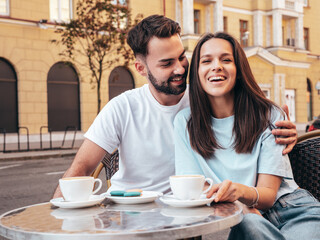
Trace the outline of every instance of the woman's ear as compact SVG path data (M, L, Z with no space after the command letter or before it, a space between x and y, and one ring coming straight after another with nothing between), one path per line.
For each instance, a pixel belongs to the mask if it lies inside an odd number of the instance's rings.
M147 68L145 63L141 58L137 57L136 59L135 66L136 69L139 74L145 77L147 76Z

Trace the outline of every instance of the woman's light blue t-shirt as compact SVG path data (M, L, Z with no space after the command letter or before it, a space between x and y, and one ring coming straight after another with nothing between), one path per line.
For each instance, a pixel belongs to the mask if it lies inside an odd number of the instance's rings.
M282 155L284 146L275 143L275 138L268 127L259 137L251 153L237 153L233 147L233 135L234 115L223 119L212 118L212 127L217 141L223 148L215 150L214 156L210 159L206 160L199 154L192 149L190 143L187 128L187 122L190 117L190 107L179 112L176 117L174 123L175 151L175 167L177 175L192 174L201 174L213 179L217 184L226 179L249 186L256 186L257 177L259 173L264 174L268 174L283 177L281 185L278 191L276 199L285 194L293 192L298 186L294 181L291 167L289 159L287 155ZM279 120L283 120L283 116L279 110L273 109L271 116L271 123L273 124Z

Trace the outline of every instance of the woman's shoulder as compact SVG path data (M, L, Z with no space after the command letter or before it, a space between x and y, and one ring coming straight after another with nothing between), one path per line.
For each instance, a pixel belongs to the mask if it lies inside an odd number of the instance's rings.
M184 108L183 110L179 111L175 117L174 123L176 124L178 122L187 122L189 120L191 112L190 109L190 107L186 107L188 108Z
M271 108L270 117L270 122L273 124L278 121L281 121L286 120L286 115L284 111L279 107L278 106L274 106Z
M176 117L187 118L189 118L191 113L190 107L186 107L188 108L185 108L178 112Z

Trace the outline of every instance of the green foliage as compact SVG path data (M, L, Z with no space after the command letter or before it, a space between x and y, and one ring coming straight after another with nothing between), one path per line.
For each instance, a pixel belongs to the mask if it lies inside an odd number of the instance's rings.
M51 41L64 46L60 55L74 62L89 68L92 76L90 83L97 87L98 113L101 107L100 90L102 75L105 69L110 69L120 63L127 66L134 57L132 51L126 43L127 34L131 27L135 25L143 16L139 15L132 21L130 10L128 6L128 1L94 0L78 0L76 8L75 18L68 22L58 23L55 32L60 34L60 39ZM84 58L86 62L79 62Z

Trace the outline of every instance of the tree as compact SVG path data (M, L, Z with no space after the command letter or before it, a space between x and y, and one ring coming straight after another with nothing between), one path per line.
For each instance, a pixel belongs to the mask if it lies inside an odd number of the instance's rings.
M97 112L101 111L101 82L104 70L109 69L117 63L123 63L126 67L133 58L133 54L130 48L126 44L126 40L127 34L131 27L135 25L141 17L139 14L133 21L131 18L131 13L128 5L128 1L120 0L78 0L76 7L76 17L68 22L57 23L56 33L60 34L60 39L50 41L62 45L63 49L59 54L74 62L86 67L90 70L91 76L90 82L97 91Z

